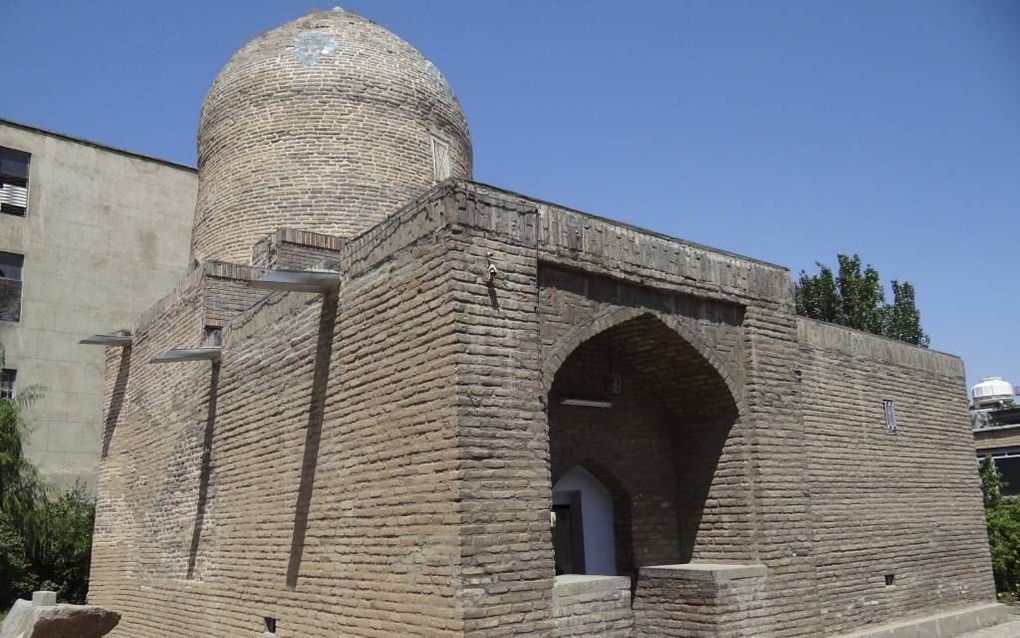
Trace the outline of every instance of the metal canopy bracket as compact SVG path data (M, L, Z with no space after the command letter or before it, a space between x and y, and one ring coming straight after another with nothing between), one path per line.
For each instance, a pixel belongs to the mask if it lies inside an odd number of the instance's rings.
M152 363L170 363L200 361L218 361L221 357L222 351L222 347L199 347L197 348L174 348L158 356L151 360Z
M340 285L340 273L329 271L272 270L266 273L256 280L252 280L248 282L249 287L279 291L286 291L307 292L324 294L336 291Z
M132 337L127 334L113 334L105 335L101 334L91 336L81 340L77 343L84 345L95 345L119 347L123 347L131 345L132 341Z
M574 398L568 398L564 397L559 400L562 405L594 408L607 409L612 407L613 403L609 401Z

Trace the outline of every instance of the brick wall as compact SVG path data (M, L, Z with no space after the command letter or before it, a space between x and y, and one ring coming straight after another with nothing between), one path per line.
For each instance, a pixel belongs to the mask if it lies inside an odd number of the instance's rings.
M251 264L255 267L263 269L271 269L275 268L300 270L314 268L326 260L338 261L341 249L349 241L345 238L290 228L281 228L259 241L252 249Z
M108 409L111 428L109 452L103 464L91 601L125 614L115 636L175 635L260 636L264 617L277 618L278 636L460 635L461 613L454 603L456 566L460 559L453 437L452 365L442 363L454 350L446 298L442 243L438 237L414 238L404 229L397 243L409 248L396 259L367 261L356 251L357 270L336 302L305 294L273 294L230 321L218 374L213 375L208 364L145 365L151 356L202 335L207 308L234 308L230 298L244 282L198 271L137 327L125 404ZM366 238L364 244L394 240L395 226ZM108 373L111 395L122 367L113 358Z
M205 325L212 327L223 327L236 317L245 312L267 296L266 291L249 287L248 282L258 277L261 273L260 269L213 261L202 263L201 269L203 280L205 307Z
M243 284L257 269L215 264L200 267L141 319L132 349L108 356L107 451L101 474L91 600L125 614L116 636L259 636L264 617L276 618L279 636L549 636L620 611L622 598L557 603L549 522L552 480L571 465L595 461L630 499L633 564L698 558L761 564L768 576L755 590L751 634L769 637L831 635L895 617L992 600L991 581L958 360L795 318L787 271L475 184L445 183L341 248L339 263L344 282L337 300L306 294L255 294ZM618 353L625 378L618 412L580 420L554 401L560 392L601 392L608 353ZM222 364L149 365L149 359L173 346L197 344L213 319L226 325ZM901 434L890 438L880 423L882 394L897 399ZM889 590L879 578L891 570L898 576Z
M187 568L188 521L194 520L202 442L204 438L202 411L210 382L210 367L160 366L147 364L150 359L172 347L190 342L202 333L204 318L201 277L187 278L168 298L157 304L134 330L132 348L108 350L104 453L98 487L97 517L94 535L91 598L128 604L139 587L151 586L156 574L165 574L169 580L184 574Z
M630 580L625 578L609 578L593 580L588 577L561 576L557 578L553 591L553 607L554 629L552 635L556 638L582 637L587 638L595 636L603 638L630 638L633 631L633 616L631 608Z
M808 470L804 487L814 522L811 557L817 571L820 614L825 634L838 634L863 625L886 622L993 600L994 595L975 460L971 441L963 366L958 358L803 318L800 322L802 399L807 445ZM895 401L898 433L886 431L882 400ZM885 574L895 575L892 586L885 585Z
M723 566L706 570L690 570L682 566L647 569L642 571L635 594L634 615L634 638L721 638L772 635L769 629L776 619L768 618L764 602L766 589L765 569L761 567Z
M986 430L977 431L973 433L974 443L975 450L990 450L1013 447L1020 447L1020 428L1010 428L1012 429Z

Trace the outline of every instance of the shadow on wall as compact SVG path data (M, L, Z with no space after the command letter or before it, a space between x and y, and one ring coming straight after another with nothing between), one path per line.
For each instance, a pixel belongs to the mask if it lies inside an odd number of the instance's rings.
M323 421L338 306L338 294L324 295L320 314L313 382L311 392L301 474L296 504L290 555L285 582L290 589L296 587L300 571L307 530L310 505L314 485Z
M714 419L684 425L675 442L677 449L674 456L676 464L675 470L677 505L676 511L680 558L682 563L690 562L694 557L698 539L698 535L725 445L737 420L735 406L733 414L723 414Z
M112 391L106 413L101 454L101 460L107 457L126 396L126 390L130 372L131 346L127 345L121 348L119 358L117 374Z
M210 478L211 458L218 394L218 389L220 373L220 361L213 361L211 369L207 411L200 468L198 500L196 510L196 517L189 554L187 573L187 579L193 579L206 511Z

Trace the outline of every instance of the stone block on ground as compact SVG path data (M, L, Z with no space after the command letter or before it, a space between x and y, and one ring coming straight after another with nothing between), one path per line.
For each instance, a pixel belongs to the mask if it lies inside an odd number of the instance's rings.
M120 614L103 608L94 606L70 605L35 606L29 600L18 600L0 627L0 638L100 638L108 633L119 623Z

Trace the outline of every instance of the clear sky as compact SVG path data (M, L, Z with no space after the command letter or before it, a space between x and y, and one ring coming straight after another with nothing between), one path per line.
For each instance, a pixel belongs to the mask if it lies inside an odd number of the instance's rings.
M465 106L475 145L475 179L699 242L786 265L794 276L818 260L834 263L836 252L857 252L888 279L912 280L932 347L963 356L970 380L998 374L1020 385L1020 297L1017 293L1020 208L1020 2L1009 0L706 1L348 0L341 6L368 16L407 39L442 69ZM192 164L200 102L217 70L242 43L256 34L325 4L285 0L204 1L0 0L4 58L0 116Z

